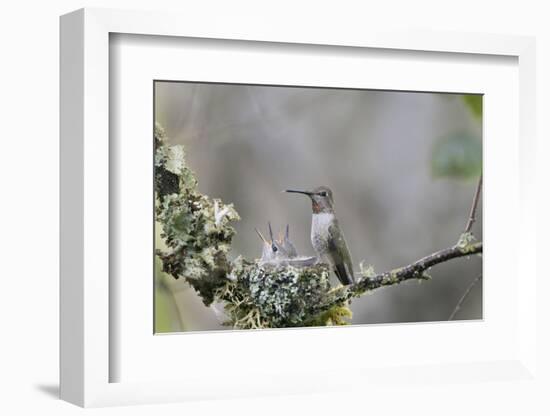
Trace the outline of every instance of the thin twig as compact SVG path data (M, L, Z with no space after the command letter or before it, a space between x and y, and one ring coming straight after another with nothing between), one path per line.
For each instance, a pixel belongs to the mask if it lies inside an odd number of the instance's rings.
M483 274L479 274L470 284L458 302L455 308L452 313L449 317L448 320L450 321L454 319L454 318L461 308L463 303L477 283L481 280Z
M481 192L482 184L482 175L480 175L477 186L472 203L468 220L464 233L469 233L471 230L473 226L476 219L476 212Z

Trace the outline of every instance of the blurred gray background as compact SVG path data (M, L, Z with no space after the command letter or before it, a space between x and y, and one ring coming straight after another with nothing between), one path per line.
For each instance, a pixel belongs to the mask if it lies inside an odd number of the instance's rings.
M254 226L267 233L267 220L277 228L290 223L291 237L301 255L314 254L310 241L311 204L305 196L281 193L285 188L310 189L319 185L328 185L334 192L336 214L344 231L351 251L356 273L362 260L379 272L405 265L426 255L455 243L465 226L477 181L475 177L467 179L434 177L431 170L434 145L449 137L467 137L481 141L481 121L474 116L460 94L451 94L190 83L174 82L155 82L155 118L165 129L171 143L185 145L188 163L198 176L200 192L233 204L243 219L235 225L237 232L233 246L233 257L259 258L261 247ZM413 281L378 290L352 302L353 322L358 324L447 320L471 281L481 273L482 260L476 256L469 259L458 259L434 267L430 272L434 279L420 283ZM156 318L158 332L213 329L228 329L220 326L212 309L203 306L198 296L185 283L157 273ZM482 284L476 284L455 319L480 319L482 315ZM481 240L481 205L473 232Z

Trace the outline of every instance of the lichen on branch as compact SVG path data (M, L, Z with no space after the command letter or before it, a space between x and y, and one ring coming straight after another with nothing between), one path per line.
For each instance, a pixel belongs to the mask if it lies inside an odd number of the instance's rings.
M198 191L196 178L185 162L185 155L183 147L177 145L167 146L164 130L156 124L155 133L155 145L156 222L161 228L161 237L168 247L167 251L157 250L157 254L161 259L164 271L176 279L183 278L197 291L207 306L214 301L215 291L225 284L226 276L230 269L228 255L235 232L232 223L240 219L232 204L226 205L216 199L212 200Z

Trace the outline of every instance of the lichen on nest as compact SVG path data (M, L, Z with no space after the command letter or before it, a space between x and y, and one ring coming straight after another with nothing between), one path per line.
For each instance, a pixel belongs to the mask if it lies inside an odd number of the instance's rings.
M226 303L225 309L229 318L227 324L239 329L250 328L274 328L319 325L319 312L315 307L324 302L331 288L328 269L326 265L322 264L301 268L286 265L268 266L238 258L233 264L229 283L219 290L217 297Z

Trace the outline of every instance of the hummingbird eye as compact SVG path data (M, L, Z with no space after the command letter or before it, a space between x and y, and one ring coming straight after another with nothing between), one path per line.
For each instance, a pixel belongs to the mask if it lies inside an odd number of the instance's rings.
M325 197L327 196L327 192L323 191L319 193L320 196Z
M272 248L273 252L277 252L278 250L278 248L274 245L272 245Z

